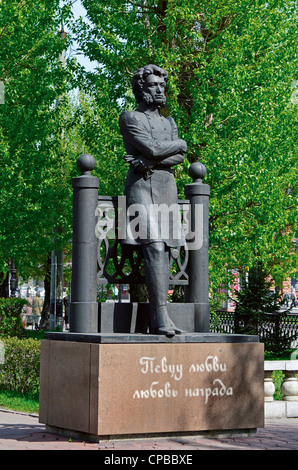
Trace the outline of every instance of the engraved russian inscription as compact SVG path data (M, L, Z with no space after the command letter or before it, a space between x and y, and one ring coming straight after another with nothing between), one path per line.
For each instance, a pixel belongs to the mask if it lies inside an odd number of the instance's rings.
M224 380L224 376L227 371L227 363L221 362L217 355L209 355L202 361L198 361L191 363L188 367L180 363L174 363L168 360L166 356L159 358L155 356L142 356L139 361L141 375L142 374L150 377L150 382L146 388L138 389L133 392L133 399L169 399L175 398L181 395L186 398L203 397L205 405L208 403L210 398L229 396L233 396L233 386L227 386ZM190 382L195 385L191 387L185 386L189 382L189 377L196 375L196 380ZM201 377L205 378L212 374L208 385L202 383ZM181 387L176 386L181 381ZM164 383L162 378L166 378ZM218 375L214 378L214 374Z

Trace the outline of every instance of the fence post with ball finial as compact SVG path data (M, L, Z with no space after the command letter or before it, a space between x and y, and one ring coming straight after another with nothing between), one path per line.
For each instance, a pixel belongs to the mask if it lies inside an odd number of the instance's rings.
M97 240L95 232L96 220L96 210L98 203L98 197L99 179L91 175L91 171L95 168L95 160L93 156L88 154L82 154L77 161L77 165L82 175L73 179L73 232L72 255L72 277L71 292L70 315L70 332L81 333L98 333L98 328L97 277Z
M191 165L189 169L189 174L192 178L193 182L185 186L185 196L190 202L190 219L187 237L187 244L189 252L188 273L188 285L186 289L186 302L194 304L195 320L195 332L209 332L210 328L209 286L208 263L209 235L209 208L210 186L201 182L207 173L206 167L201 162L196 162Z

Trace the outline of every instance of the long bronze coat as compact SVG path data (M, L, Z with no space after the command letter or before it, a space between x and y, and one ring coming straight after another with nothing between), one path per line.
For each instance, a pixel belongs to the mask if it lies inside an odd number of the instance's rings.
M130 213L126 219L127 229L127 235L123 243L134 244L143 244L155 241L164 241L169 247L182 246L186 242L182 232L180 216L177 212L178 204L177 189L172 169L173 165L180 163L184 160L185 143L178 138L177 126L171 117L165 118L160 114L158 109L149 107L142 104L134 111L125 111L120 115L119 124L127 154L137 158L145 157L153 167L151 171L141 174L131 165L126 178L124 191L127 208ZM162 203L174 212L163 210ZM158 211L157 206L162 213Z

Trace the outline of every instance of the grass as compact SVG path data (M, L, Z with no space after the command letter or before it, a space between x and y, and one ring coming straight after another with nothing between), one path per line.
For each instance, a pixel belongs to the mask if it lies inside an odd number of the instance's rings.
M33 414L38 414L39 408L39 399L38 395L27 395L21 394L17 392L8 390L0 390L0 408L23 412Z
M5 409L27 413L34 414L38 414L39 410L39 398L38 394L23 394L15 391L7 390L0 390L0 408ZM24 335L28 338L33 338L39 340L43 339L44 335L44 330L38 331L25 330Z

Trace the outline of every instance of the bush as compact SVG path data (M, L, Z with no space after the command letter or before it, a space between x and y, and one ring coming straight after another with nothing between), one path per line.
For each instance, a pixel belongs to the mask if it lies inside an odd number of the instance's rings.
M15 337L4 337L0 339L4 345L4 363L0 365L0 389L10 390L26 394L37 394L39 391L39 379L40 357L40 341L33 339L19 339Z
M281 386L283 382L285 376L283 372L284 371L273 371L272 376L273 382L275 386L275 391L273 396L274 398L274 400L282 400L283 396L282 392L281 391Z
M27 305L27 301L23 299L19 298L0 298L0 336L4 335L11 336L16 336L20 337L23 333L22 315L24 306Z

